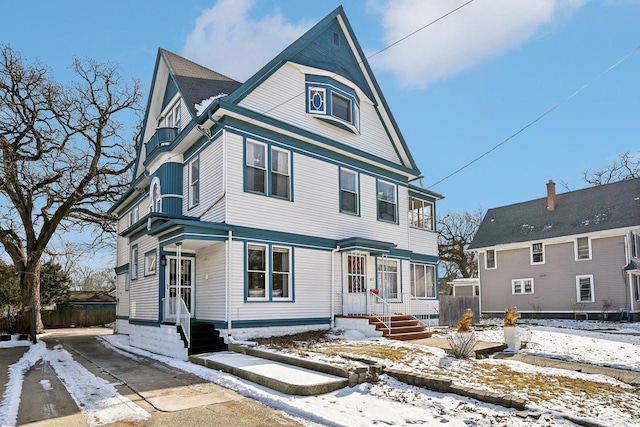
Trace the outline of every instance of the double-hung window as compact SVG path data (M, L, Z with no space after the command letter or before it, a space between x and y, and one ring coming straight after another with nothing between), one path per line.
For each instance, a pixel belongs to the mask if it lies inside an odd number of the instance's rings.
M248 297L251 298L265 298L267 286L267 268L267 246L251 244L247 246L247 267Z
M274 196L286 199L290 199L290 171L289 152L278 148L272 147L271 152L271 194Z
M400 296L399 282L398 273L399 275L398 261L384 258L379 258L377 264L377 273L378 285L382 298L387 299L398 299Z
M291 278L291 274L290 249L285 247L274 247L272 249L272 279L271 290L273 299L282 298L290 298Z
M359 190L358 175L356 172L346 169L340 168L340 211L357 215L359 212L359 207L358 188Z
M512 280L512 294L516 295L521 294L534 294L534 278L528 278L526 279L516 279Z
M411 227L420 228L428 230L433 230L433 203L413 197L409 197L409 224Z
M171 107L168 112L165 119L165 126L171 128L179 128L181 119L181 112L180 101L179 101Z
M420 264L412 264L410 265L411 275L411 296L419 298L435 298L436 294L435 281L435 268L432 266Z
M140 207L136 206L128 213L128 226L130 226L136 223L139 219L139 208Z
M135 245L131 247L130 256L130 276L132 280L134 280L138 278L138 247L139 246Z
M256 193L267 194L267 146L264 144L252 141L247 141L246 146L246 186L247 190Z
M144 263L144 272L145 276L150 275L152 275L156 273L157 259L156 252L155 250L145 254Z
M397 218L396 185L382 181L378 181L377 186L377 199L378 219L384 221L397 222Z
M292 297L292 249L288 247L274 246L258 244L247 244L247 300L290 300Z
M632 257L639 258L640 258L640 233L632 232L631 235L631 253Z
M575 250L576 260L587 260L591 259L591 250L590 241L588 237L581 237L576 239L575 244Z
M595 302L594 293L594 284L593 275L581 275L576 277L576 281L577 303Z
M544 264L545 260L544 259L544 247L543 243L534 243L531 247L531 263L534 264Z
M245 175L246 191L284 199L291 200L291 152L277 147L269 147L267 144L251 140L247 140L246 145Z
M486 251L485 260L485 268L488 269L495 269L496 267L496 253L494 249L490 249Z
M630 277L635 298L636 301L640 300L640 275L635 274L631 274Z
M189 163L189 208L193 207L199 204L199 190L200 186L199 177L199 158L196 158Z

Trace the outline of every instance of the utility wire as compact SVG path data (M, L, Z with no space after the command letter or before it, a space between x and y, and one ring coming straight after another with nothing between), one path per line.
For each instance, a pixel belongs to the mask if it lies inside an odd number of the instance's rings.
M568 96L559 101L550 108L525 125L505 139L458 169L426 188L430 189L452 177L494 151L514 138L539 121L562 105L576 96L585 89L593 84L599 79L625 61L640 49L640 45L638 45L616 62L602 72L591 81L585 84Z
M473 2L474 0L470 0L463 4L433 20L409 34L390 44L378 51L365 58L367 60L387 50L412 36L436 23ZM305 90L288 99L268 109L261 112L260 114L265 114L270 112L305 94ZM362 64L365 60L360 60L354 65L346 69L353 68ZM332 78L338 76L337 72L330 77ZM251 119L247 122L249 123L255 119Z

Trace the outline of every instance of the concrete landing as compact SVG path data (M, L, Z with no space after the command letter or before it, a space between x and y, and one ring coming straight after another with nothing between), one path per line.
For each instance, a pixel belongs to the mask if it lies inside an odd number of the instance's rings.
M475 346L474 349L476 356L487 356L491 354L505 350L507 346L503 343L499 343L478 341ZM448 339L440 337L431 337L429 338L408 341L411 343L423 345L442 349L449 352L451 349L450 344Z
M303 396L323 394L348 386L348 378L342 377L259 357L229 351L225 352L207 353L188 357L190 361L210 368L220 370L286 394Z

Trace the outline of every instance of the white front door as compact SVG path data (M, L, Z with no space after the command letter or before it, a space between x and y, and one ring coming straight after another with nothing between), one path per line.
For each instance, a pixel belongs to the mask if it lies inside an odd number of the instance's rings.
M346 254L346 269L343 284L343 314L348 315L364 315L368 314L368 309L367 305L368 299L366 273L366 256L361 254Z
M193 300L193 289L192 291L194 273L193 268L193 261L189 258L181 258L180 269L178 273L178 261L176 257L167 257L167 263L165 275L166 279L165 297L171 301L175 301L178 294L178 288L180 288L180 297L184 302L189 313L192 314ZM168 319L175 318L176 309L174 304L169 304L169 310L164 317ZM180 274L180 282L178 285L178 276Z

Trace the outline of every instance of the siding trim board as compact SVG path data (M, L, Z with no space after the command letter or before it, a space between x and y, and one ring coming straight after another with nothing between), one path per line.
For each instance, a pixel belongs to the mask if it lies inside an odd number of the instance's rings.
M417 168L412 169L397 163L392 162L374 155L346 145L325 137L286 123L274 118L264 116L256 112L243 107L231 104L225 101L220 101L221 107L224 111L238 115L238 121L247 122L241 118L245 117L251 121L250 125L263 128L259 124L261 123L266 126L270 126L283 131L324 145L332 148L334 150L326 150L332 152L335 150L343 151L355 157L359 157L365 159L373 165L378 164L396 171L401 174L405 174L409 178L414 179L419 177L420 172ZM348 159L353 163L353 158ZM406 184L407 177L403 180Z

